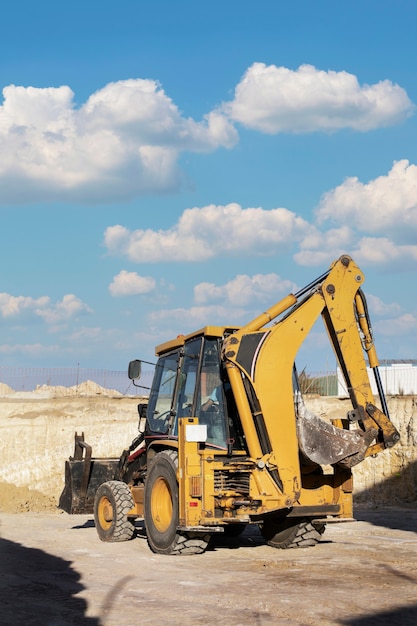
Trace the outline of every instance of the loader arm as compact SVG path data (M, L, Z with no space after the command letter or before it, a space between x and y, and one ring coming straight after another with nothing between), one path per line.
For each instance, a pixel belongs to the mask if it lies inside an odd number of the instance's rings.
M259 466L267 468L289 507L298 500L302 483L300 459L300 450L315 463L353 466L371 454L375 454L398 441L399 435L390 421L378 373L378 363L364 297L361 288L365 276L349 256L342 256L332 264L328 271L295 295L291 294L227 338L224 343L223 356L239 411L250 455ZM294 398L293 371L296 354L315 323L321 315L332 346L344 377L353 408L344 419L345 428L338 428L309 413L303 405L298 412ZM367 361L374 370L381 401L381 410L376 407L367 369Z

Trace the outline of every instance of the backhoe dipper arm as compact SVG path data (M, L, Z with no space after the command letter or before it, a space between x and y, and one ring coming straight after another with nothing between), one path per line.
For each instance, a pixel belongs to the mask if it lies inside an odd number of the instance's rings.
M345 462L347 466L354 465L365 457L392 445L400 438L389 419L381 384L378 385L383 412L376 408L367 370L366 355L378 378L378 363L364 297L360 288L364 280L364 275L350 257L344 255L332 264L329 271L294 295L289 295L226 339L224 343L223 356L237 403L250 455L260 466L265 465L288 502L295 502L299 496L301 483L300 452L300 430L297 422L302 420L296 413L293 384L293 368L297 352L318 318L321 315L346 382L353 409L347 416L357 425L355 431L350 432L328 425L323 438L335 448L329 451L328 463Z

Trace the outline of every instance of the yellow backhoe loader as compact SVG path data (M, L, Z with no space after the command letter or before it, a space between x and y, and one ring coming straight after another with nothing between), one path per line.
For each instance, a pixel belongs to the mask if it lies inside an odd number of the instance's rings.
M98 534L102 541L123 541L133 537L135 519L144 518L149 547L156 553L171 554L202 553L214 533L238 534L249 524L257 524L268 544L277 548L312 546L318 541L328 522L352 518L352 466L394 445L400 437L390 420L378 370L378 362L365 297L362 291L363 273L349 256L344 255L334 262L328 271L295 294L290 294L243 327L208 326L187 336L182 335L155 348L158 359L148 403L139 405L139 434L119 458L95 459L83 435L75 434L75 453L67 462L65 487L60 499L60 507L70 513L93 513ZM295 369L295 358L301 345L321 315L350 396L349 410L331 423L313 414L304 404ZM129 363L129 377L134 381L140 378L141 360ZM374 372L379 401L374 399L367 367Z

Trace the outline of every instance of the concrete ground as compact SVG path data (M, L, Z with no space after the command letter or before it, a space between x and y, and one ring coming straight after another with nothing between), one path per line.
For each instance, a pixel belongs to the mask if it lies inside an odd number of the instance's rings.
M206 554L194 556L163 556L153 554L148 547L142 525L137 523L137 537L126 544L102 543L97 537L92 517L52 513L0 514L0 621L2 625L48 626L85 625L93 626L182 625L215 624L219 626L314 626L341 625L352 626L417 624L417 509L397 509L386 511L356 511L357 521L329 525L319 544L312 548L281 551L265 545L256 527L249 527L239 539L217 538Z

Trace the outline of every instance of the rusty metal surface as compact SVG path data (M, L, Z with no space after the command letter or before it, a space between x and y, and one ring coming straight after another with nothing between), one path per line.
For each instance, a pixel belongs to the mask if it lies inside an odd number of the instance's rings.
M89 465L88 479L85 490L85 460L69 460L65 462L65 485L59 500L59 508L70 514L89 513L93 513L95 494L100 484L114 478L118 467L119 459L92 459Z
M323 465L331 465L344 461L346 466L352 466L358 463L363 459L368 448L377 435L377 431L373 429L366 432L358 430L347 430L335 427L308 410L304 405L300 405L297 420L297 430L300 448L302 452L310 461Z

